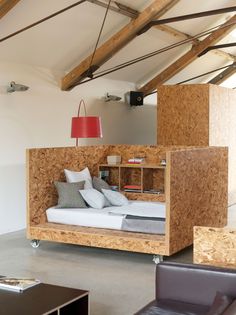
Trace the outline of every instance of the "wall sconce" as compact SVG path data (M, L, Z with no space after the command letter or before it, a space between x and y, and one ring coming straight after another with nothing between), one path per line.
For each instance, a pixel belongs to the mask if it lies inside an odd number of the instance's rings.
M83 99L79 102L78 115L77 117L72 117L71 134L71 138L76 138L76 146L78 146L78 138L101 138L102 136L101 118L97 116L87 116L85 103ZM85 116L80 116L80 112L81 106L82 104L84 107Z

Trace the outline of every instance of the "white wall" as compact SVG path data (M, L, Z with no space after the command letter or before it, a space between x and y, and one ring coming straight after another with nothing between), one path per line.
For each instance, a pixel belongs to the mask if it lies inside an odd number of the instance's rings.
M100 139L81 139L80 144L101 144L105 143L156 144L156 107L148 105L132 108L122 102L104 102L100 99L107 93L123 96L125 92L135 89L132 83L116 81L104 79L95 80L75 88L69 92L61 91L54 75L47 70L24 65L0 63L0 141L1 145L0 164L0 234L21 229L26 226L25 149L32 147L45 147L68 146L74 145L74 139L70 139L70 124L72 116L76 116L79 102L82 97L86 101L88 114L99 114L102 118L103 131L104 137ZM6 93L7 84L11 81L27 85L31 88L24 92Z

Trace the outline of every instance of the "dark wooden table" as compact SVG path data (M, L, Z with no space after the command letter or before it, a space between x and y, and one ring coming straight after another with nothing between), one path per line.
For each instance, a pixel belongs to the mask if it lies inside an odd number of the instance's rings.
M50 315L89 315L89 295L88 291L83 290L64 287L41 283L33 287L26 290L21 293L0 289L0 314L3 315Z

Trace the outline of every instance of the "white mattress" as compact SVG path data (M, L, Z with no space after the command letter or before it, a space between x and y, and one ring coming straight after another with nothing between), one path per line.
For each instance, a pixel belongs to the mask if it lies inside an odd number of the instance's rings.
M60 208L52 207L46 210L46 213L48 222L82 226L103 228L116 229L120 230L122 225L122 220L127 214L136 216L157 217L161 218L165 218L165 203L136 201L130 201L128 206L112 207L106 207L102 209L88 208Z

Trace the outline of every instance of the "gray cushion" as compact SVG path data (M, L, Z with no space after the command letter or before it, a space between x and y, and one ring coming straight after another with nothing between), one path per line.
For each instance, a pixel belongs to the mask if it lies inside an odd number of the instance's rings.
M87 208L87 207L79 191L79 190L84 188L84 185L85 181L83 181L75 183L71 183L61 182L55 181L54 183L58 193L58 207L61 208Z
M93 184L93 188L94 188L100 192L102 193L102 189L111 189L107 182L106 182L102 179L97 177L93 177L92 184Z

